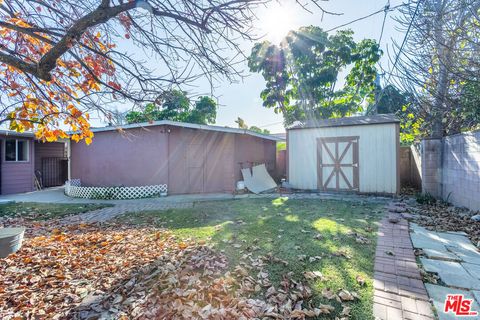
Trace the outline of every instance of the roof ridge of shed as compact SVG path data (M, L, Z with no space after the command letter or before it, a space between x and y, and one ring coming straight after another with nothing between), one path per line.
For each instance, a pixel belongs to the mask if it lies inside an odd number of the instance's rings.
M296 124L286 129L288 130L296 129L319 128L327 127L346 126L369 125L376 124L397 123L401 122L400 121L395 114L376 114L378 115L359 116L347 117L324 119L315 119L309 120L304 123Z

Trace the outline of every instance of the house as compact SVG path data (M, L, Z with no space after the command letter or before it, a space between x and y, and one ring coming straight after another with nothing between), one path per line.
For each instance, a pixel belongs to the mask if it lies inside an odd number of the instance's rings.
M169 194L209 193L220 192L234 192L237 181L241 180L241 168L250 167L254 164L265 163L270 174L275 174L276 142L283 139L242 129L185 123L166 120L154 122L92 129L95 135L92 144L88 146L81 142L70 142L70 179L80 179L82 186L141 186L167 184Z
M67 180L66 142L44 143L36 140L33 133L22 133L6 130L0 130L0 194L8 194L35 191L35 175L40 184L46 187L61 185Z
M346 191L364 193L397 194L400 190L399 165L399 120L393 115L374 115L323 120L310 122L287 129L287 178L289 183L293 188L310 190L329 191Z

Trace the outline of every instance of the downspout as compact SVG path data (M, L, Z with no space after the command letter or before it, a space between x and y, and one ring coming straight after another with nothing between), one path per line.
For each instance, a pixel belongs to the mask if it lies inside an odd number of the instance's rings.
M67 173L67 179L70 180L72 179L71 174L71 140L69 139L66 140L67 148L67 168L68 166Z

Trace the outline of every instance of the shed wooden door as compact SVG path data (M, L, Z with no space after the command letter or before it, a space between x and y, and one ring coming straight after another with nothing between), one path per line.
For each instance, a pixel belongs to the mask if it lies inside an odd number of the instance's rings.
M206 152L204 144L189 144L189 145L186 151L186 157L188 180L188 193L200 193L204 192L204 171Z
M329 191L359 191L359 175L358 136L351 137L326 137L317 139L317 170L318 174L317 181L318 190Z

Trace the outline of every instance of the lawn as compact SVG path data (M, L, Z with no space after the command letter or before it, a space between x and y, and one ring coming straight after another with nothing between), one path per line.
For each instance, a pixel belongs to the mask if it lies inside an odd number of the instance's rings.
M64 216L82 213L106 207L111 206L107 204L77 204L43 203L12 203L10 204L6 204L0 205L0 217L23 218L30 220L45 220L66 217Z
M254 278L265 277L268 281L259 282L261 286L253 289L251 296L268 300L272 293L281 293L286 281L290 283L306 283L312 291L311 296L301 303L303 309L326 308L330 311L321 314L318 318L332 318L345 316L354 319L373 319L372 310L373 291L372 282L377 224L382 212L379 205L337 201L305 200L288 200L284 198L272 199L251 199L196 203L193 208L135 213L123 216L119 220L123 225L154 226L164 228L173 234L179 243L194 241L211 245L214 251L225 253L231 272L239 272L239 265Z

